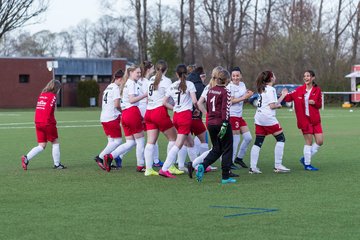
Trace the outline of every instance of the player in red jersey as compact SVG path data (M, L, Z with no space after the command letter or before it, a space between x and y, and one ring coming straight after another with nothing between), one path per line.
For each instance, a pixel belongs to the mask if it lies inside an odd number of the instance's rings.
M196 178L200 183L204 175L205 169L212 164L221 156L222 158L222 184L231 183L236 183L235 179L229 177L233 151L233 139L231 127L229 123L231 99L230 93L226 87L227 84L230 80L230 75L228 71L223 69L218 72L216 79L216 86L210 89L207 95L207 109L208 119L207 126L213 146L208 155L205 157L204 162L198 165L198 170L196 174Z
M303 151L303 157L299 160L303 165L305 170L311 171L315 171L319 170L311 165L311 157L316 153L317 153L320 147L323 143L323 134L319 109L321 108L322 104L322 94L320 89L315 82L315 73L311 70L306 70L303 79L305 84L297 88L292 92L286 95L284 101L291 102L289 101L294 101L295 113L296 113L297 123L298 128L302 131L304 137L305 143ZM315 142L312 141L314 137Z
M65 169L66 167L60 163L60 151L58 138L58 134L56 124L57 123L54 114L56 103L56 96L59 91L61 87L61 83L57 80L51 80L45 87L42 91L38 99L36 108L35 113L35 123L38 146L34 147L31 151L21 157L22 164L22 168L26 171L30 160L45 149L48 141L52 142L52 153L54 164L54 169Z

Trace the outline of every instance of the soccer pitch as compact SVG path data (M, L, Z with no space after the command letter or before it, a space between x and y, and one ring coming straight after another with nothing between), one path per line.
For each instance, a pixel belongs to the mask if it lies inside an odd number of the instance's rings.
M220 185L221 174L219 170L205 175L202 184L184 174L174 179L160 177L147 177L135 171L136 162L134 149L124 157L122 170L114 170L109 173L100 170L93 159L105 146L106 139L99 121L100 109L60 109L55 113L58 123L62 163L69 168L64 170L54 170L51 155L51 144L39 155L32 159L26 172L21 167L20 156L27 153L36 143L35 131L33 122L34 110L0 110L0 184L0 239L177 239L360 239L360 189L358 179L360 168L359 146L360 140L360 109L356 108L351 112L347 109L327 107L321 114L325 140L324 144L313 160L313 165L320 168L319 172L305 172L299 162L304 144L303 138L296 126L295 114L286 108L277 110L277 116L284 130L286 139L283 165L291 169L291 173L285 174L272 173L275 139L270 136L266 138L259 159L259 167L264 174L258 175L249 175L246 169L234 170L240 175L236 184ZM253 133L253 116L256 109L248 105L244 110L244 117ZM166 141L162 135L159 142L161 159L166 160ZM249 148L244 162L249 163Z

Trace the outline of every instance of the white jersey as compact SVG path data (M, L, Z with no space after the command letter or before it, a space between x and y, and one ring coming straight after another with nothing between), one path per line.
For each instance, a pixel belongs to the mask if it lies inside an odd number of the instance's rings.
M147 109L151 110L152 109L159 108L157 107L163 106L163 100L165 96L166 90L171 87L172 82L170 79L165 76L162 76L162 78L159 83L158 88L157 90L154 89L154 85L155 76L154 76L149 80L148 89L148 102Z
M130 103L129 95L133 95L134 97L139 96L139 93L137 85L135 81L130 79L128 79L124 87L122 95L122 105L121 103L122 110L128 109L129 108L133 106L138 106L139 104L139 102L134 103Z
M120 90L118 85L114 83L110 83L104 91L103 93L102 102L102 109L100 119L101 122L108 122L114 120L121 114L119 110L114 106L114 102L116 99L120 99Z
M196 92L195 84L194 86L193 82L187 81L186 82L186 87L187 85L186 91L187 92L183 93L179 89L180 80L179 80L175 82L174 82L167 90L165 95L168 97L172 97L175 103L173 110L175 112L181 112L187 110L191 110L192 112L193 106L192 99L190 93Z
M263 126L271 126L277 124L278 124L278 120L276 118L276 110L270 108L270 104L273 103L277 103L277 96L275 88L271 86L266 86L264 91L259 97L258 101L258 105L255 116L255 124Z
M149 80L146 78L142 78L137 81L139 95L143 95L147 92ZM147 98L143 98L143 99L139 101L139 105L138 106L140 110L142 117L144 117L146 111L147 103Z
M206 103L207 99L207 94L210 88L210 87L209 83L204 89L201 95L201 97L204 97Z
M242 97L246 92L246 87L244 83L242 82L239 83L239 85L233 84L231 81L227 86L226 88L230 91L231 97L238 98ZM230 116L238 117L242 117L243 105L243 101L236 103L232 103L230 107Z

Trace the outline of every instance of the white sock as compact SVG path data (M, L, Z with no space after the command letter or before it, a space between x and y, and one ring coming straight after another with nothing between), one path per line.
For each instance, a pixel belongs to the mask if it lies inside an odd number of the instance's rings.
M243 159L246 153L248 147L252 140L252 137L250 132L244 132L246 133L242 134L243 139L241 143L239 151L237 157L241 159Z
M314 143L313 143L311 147L311 156L315 155L318 151L320 147L318 144Z
M57 144L52 144L52 154L55 167L56 165L57 167L60 163L60 150L59 143L55 143Z
M187 154L187 148L184 144L182 148L181 148L177 154L177 161L179 169L180 167L184 167L184 164L186 160Z
M137 162L137 166L145 166L144 154L144 150L145 142L144 137L139 138L135 139L136 143L136 154Z
M204 160L211 150L210 148L208 151L206 151L192 161L192 164L193 168L197 168L197 167L201 162L202 164Z
M209 146L208 143L201 143L200 148L200 154L199 152L200 155L205 152L209 150Z
M176 159L177 154L179 151L179 149L175 144L168 153L167 156L166 160L163 165L162 169L163 171L167 171L174 163Z
M194 140L194 145L196 152L196 154L199 154L201 151L201 143L198 137L195 137Z
M275 146L274 152L275 156L275 167L277 167L277 166L282 164L283 155L284 151L284 144L286 143L282 142L277 142Z
M305 165L310 165L311 163L311 152L312 146L308 145L304 145L303 153L304 157L304 161Z
M115 150L121 143L121 139L116 141L114 139L110 138L108 138L108 143L107 145L99 155L100 158L103 159L104 159L104 155L108 154Z
M255 145L253 145L251 149L250 158L250 165L252 169L258 168L257 167L257 166L260 150L261 148L259 146Z
M154 145L153 156L154 163L159 163L159 146L157 141Z
M135 141L133 140L126 140L126 142L120 145L114 150L111 152L111 156L112 154L113 158L115 158L124 153L128 151L136 145Z
M31 149L29 153L28 152L26 156L28 161L44 150L44 148L38 145L38 146L35 147Z
M174 145L175 143L175 141L169 141L167 148L167 155L168 153Z
M197 152L195 147L187 147L187 151L189 158L191 162L194 161L194 160L197 156Z
M232 162L234 162L236 155L239 143L240 143L240 135L236 134L237 135L233 135L233 149Z
M144 150L145 163L146 169L151 169L153 164L153 153L155 148L156 148L154 144L151 144L147 143Z

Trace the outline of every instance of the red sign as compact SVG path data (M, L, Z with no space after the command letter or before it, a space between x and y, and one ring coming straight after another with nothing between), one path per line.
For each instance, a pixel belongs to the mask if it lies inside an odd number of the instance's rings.
M352 70L352 72L360 72L360 65L353 65Z

